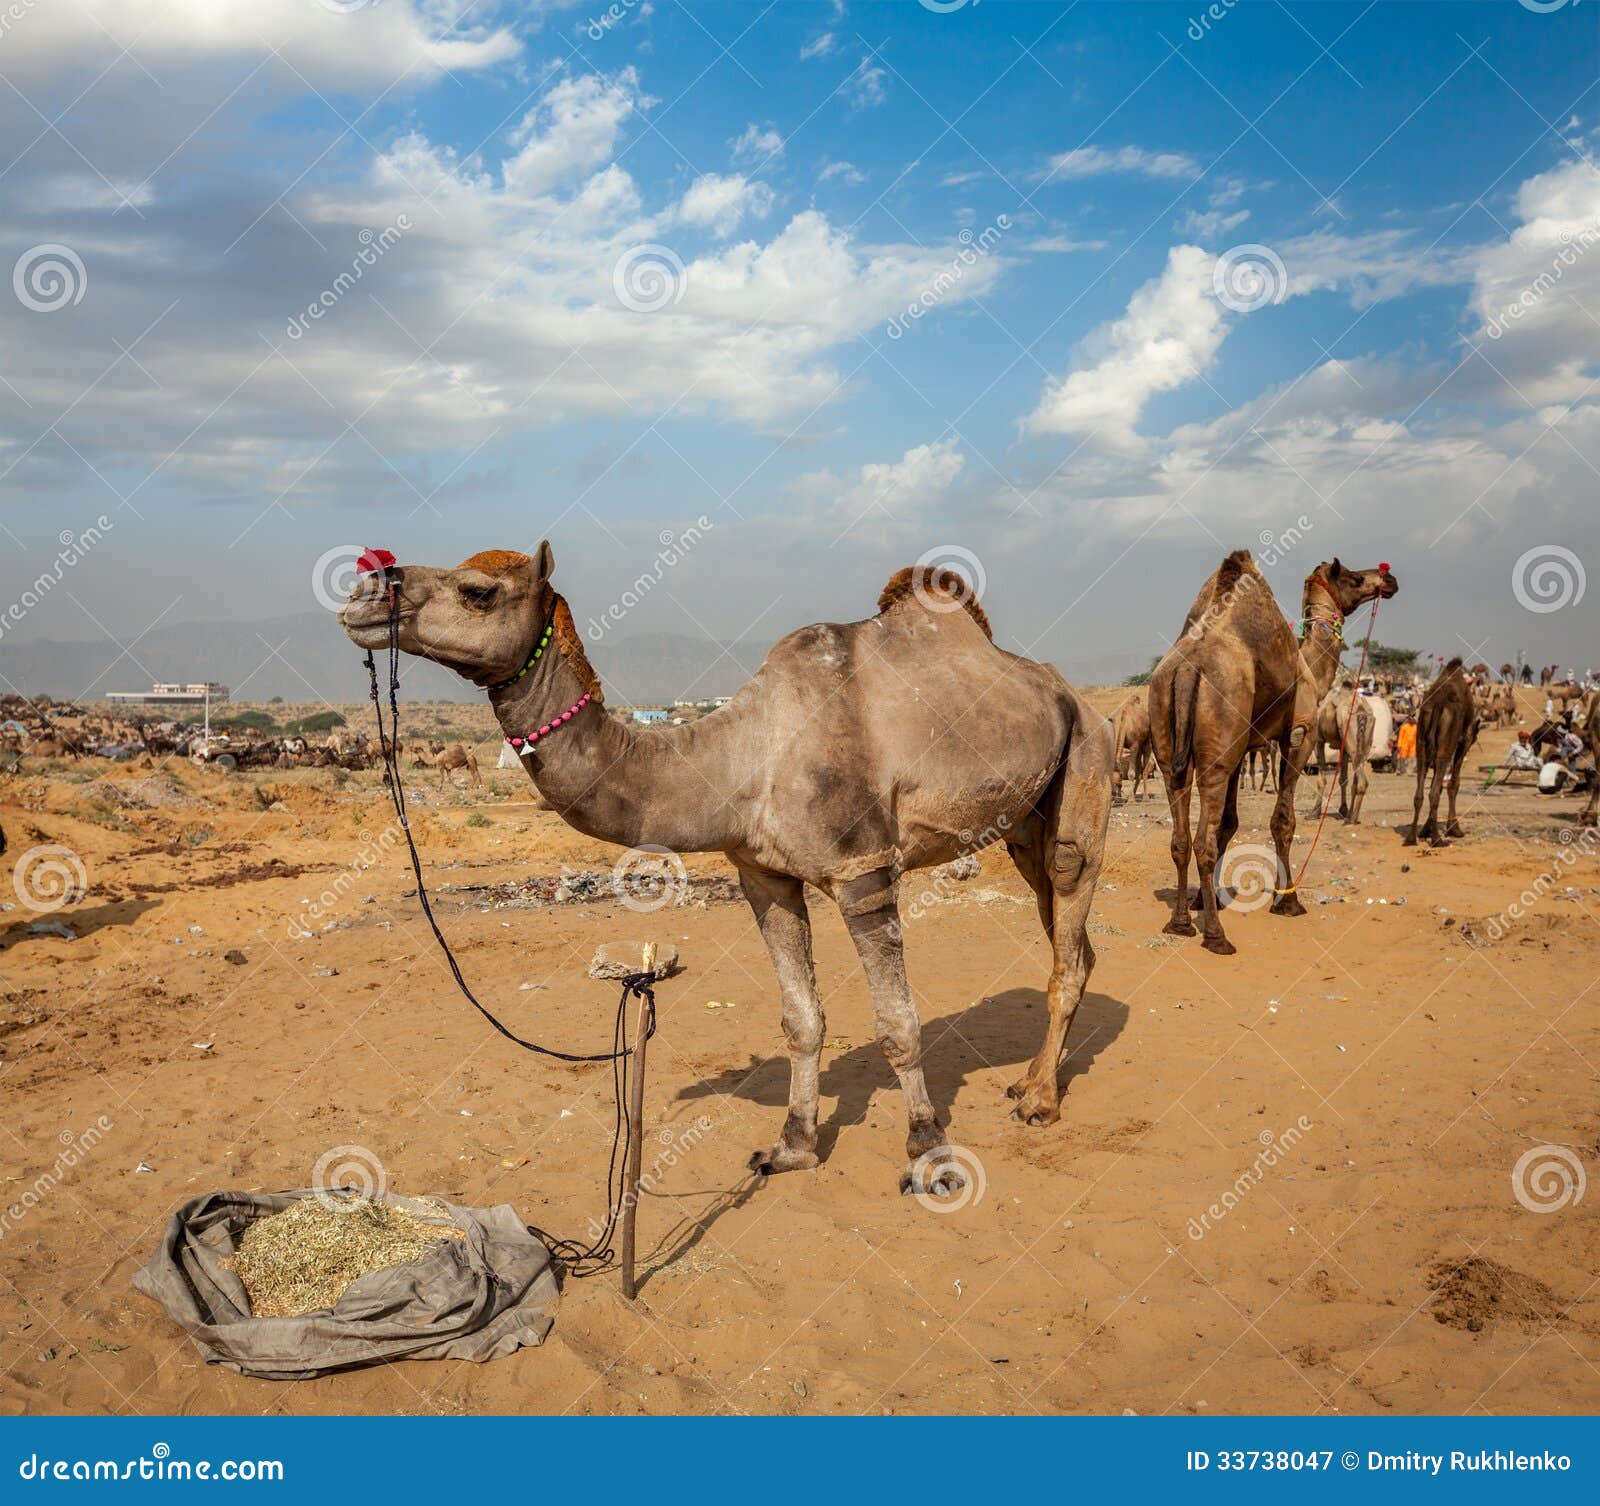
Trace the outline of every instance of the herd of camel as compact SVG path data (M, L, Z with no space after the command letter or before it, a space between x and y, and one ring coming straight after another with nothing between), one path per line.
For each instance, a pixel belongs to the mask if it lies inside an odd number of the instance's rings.
M750 1158L754 1169L772 1174L817 1166L818 1072L826 1026L813 965L807 885L837 904L869 982L877 1037L903 1089L909 1121L902 1190L948 1194L965 1181L924 1083L919 1022L905 970L898 910L902 878L1001 841L1034 893L1051 956L1044 1041L1010 1094L1019 1121L1042 1126L1060 1117L1059 1065L1095 959L1086 926L1104 849L1114 786L1125 776L1110 724L1052 667L1002 650L966 581L946 569L901 569L884 587L876 615L858 623L808 625L780 641L748 684L719 711L688 725L645 730L604 714L603 693L565 599L553 586L554 557L547 541L532 555L488 550L453 568L390 566L363 576L340 616L347 635L363 650L398 649L442 663L486 691L507 740L547 804L582 833L631 849L724 853L735 867L776 974L791 1068L788 1111L777 1141ZM1249 551L1234 552L1206 581L1150 683L1148 734L1169 797L1177 884L1167 932L1194 935L1187 867L1195 858L1206 948L1233 953L1218 918L1217 868L1237 828L1239 780L1252 755L1275 754L1277 797L1270 824L1278 865L1272 913L1303 914L1288 860L1295 829L1294 789L1314 743L1370 740L1360 702L1324 702L1338 672L1346 617L1399 587L1387 566L1353 570L1333 558L1307 576L1298 624L1286 621ZM1427 688L1419 712L1416 797L1408 843L1459 834L1455 805L1461 765L1480 718L1459 658Z

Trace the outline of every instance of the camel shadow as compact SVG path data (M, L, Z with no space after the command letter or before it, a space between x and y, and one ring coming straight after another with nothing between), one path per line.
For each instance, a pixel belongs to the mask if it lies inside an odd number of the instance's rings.
M1042 989L1016 988L983 999L963 1011L924 1024L921 1056L929 1091L945 1122L951 1104L971 1076L996 1068L1027 1064L1037 1050L1048 1016ZM864 1123L874 1096L881 1091L898 1092L898 1082L875 1039L841 1052L827 1060L819 1078L820 1095L837 1099L832 1112L819 1126L818 1156L826 1161L843 1129ZM1064 1093L1079 1076L1084 1076L1125 1027L1129 1012L1126 1004L1102 994L1086 992L1076 1014L1058 1081ZM787 1106L790 1071L788 1056L752 1057L747 1065L725 1069L679 1090L679 1101L726 1094L778 1110Z
M161 903L153 899L132 899L91 906L68 906L56 911L29 914L10 923L0 934L0 952L21 942L65 939L53 930L35 930L36 926L62 925L71 931L75 939L80 940L110 926L128 925Z

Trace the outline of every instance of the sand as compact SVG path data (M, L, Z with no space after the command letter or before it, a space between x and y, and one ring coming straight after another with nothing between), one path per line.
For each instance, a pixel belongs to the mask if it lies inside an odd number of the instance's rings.
M1531 1212L1512 1182L1520 1157L1594 1170L1600 1136L1597 848L1562 840L1580 804L1514 787L1463 797L1467 838L1439 851L1400 847L1411 781L1376 775L1361 828L1329 824L1306 881L1307 917L1230 913L1231 959L1161 935L1171 877L1163 796L1116 807L1093 927L1099 962L1072 1033L1062 1120L1047 1129L1014 1124L1004 1095L1041 1036L1047 955L1030 898L1001 851L905 930L931 1088L982 1194L941 1212L897 1194L905 1127L898 1089L873 1040L868 996L837 913L815 909L817 968L828 1012L820 1170L756 1182L743 1167L781 1126L787 1079L774 982L757 934L718 857L690 857L691 904L640 916L601 892L539 905L569 870L609 870L617 852L566 829L483 743L484 792L414 776L416 826L441 918L474 985L514 1028L572 1051L604 1049L615 995L584 972L597 944L655 937L679 946L685 971L662 983L646 1108L643 1292L630 1307L614 1273L569 1283L548 1344L484 1366L410 1362L295 1384L249 1380L208 1367L129 1281L177 1204L207 1189L302 1187L329 1152L398 1192L514 1207L543 1228L580 1235L597 1214L610 1127L609 1073L526 1056L493 1034L458 996L426 930L374 776L264 775L33 762L0 785L5 900L15 857L44 842L81 855L88 892L54 914L78 939L30 932L26 909L0 914L0 1049L7 1135L0 1137L0 1409L7 1413L285 1413L1586 1412L1600 1403L1599 1192L1575 1202L1525 1166L1522 1184L1557 1207ZM1263 843L1270 798L1245 792L1240 843ZM1490 762L1514 734L1494 732L1468 763ZM1495 921L1536 887L1522 918Z

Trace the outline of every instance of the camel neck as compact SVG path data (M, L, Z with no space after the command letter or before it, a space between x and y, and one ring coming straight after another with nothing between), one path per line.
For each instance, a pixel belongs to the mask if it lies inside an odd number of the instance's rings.
M1331 687L1339 669L1343 647L1342 628L1346 616L1324 583L1314 576L1306 581L1302 604L1300 655L1314 684L1319 698Z
M677 852L725 850L740 844L730 807L709 797L728 786L715 739L692 735L706 730L693 725L645 731L612 715L595 692L588 663L574 664L557 639L528 674L491 694L491 702L505 736L521 738L551 727L518 756L538 790L564 820L587 835L626 847L659 846ZM552 721L571 709L574 715L554 726Z

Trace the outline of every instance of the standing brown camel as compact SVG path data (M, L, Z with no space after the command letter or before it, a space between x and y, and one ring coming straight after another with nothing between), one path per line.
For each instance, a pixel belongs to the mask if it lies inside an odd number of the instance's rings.
M444 786L448 775L459 769L465 769L474 783L482 788L483 782L474 751L459 742L448 746L434 749L426 756L427 763L439 771L440 787Z
M879 1041L900 1082L910 1118L902 1190L952 1191L964 1183L924 1083L919 1019L905 972L897 898L900 877L1001 840L1033 888L1052 955L1045 1040L1022 1078L1009 1090L1025 1123L1044 1124L1059 1118L1059 1071L1069 1030L1095 958L1085 927L1104 849L1113 761L1109 724L1052 669L995 647L982 607L954 572L906 569L891 577L870 620L805 627L777 643L754 677L725 707L692 723L642 733L608 716L568 605L551 584L553 553L545 541L534 558L502 550L475 555L455 570L407 565L361 579L340 617L347 633L363 649L386 648L392 590L399 647L448 666L486 690L501 725L551 807L580 832L627 847L724 852L734 864L776 970L791 1064L789 1109L778 1143L751 1158L755 1170L780 1172L817 1166L818 1075L825 1019L814 976L805 884L836 901L866 973Z
M1500 669L1499 673L1501 681L1508 685L1513 684L1516 674L1515 666L1509 663L1503 663Z
M1446 846L1445 836L1465 836L1455 814L1462 762L1478 734L1480 722L1469 682L1459 656L1449 660L1444 673L1430 685L1419 707L1417 731L1417 768L1413 821L1402 845L1415 846L1419 836L1430 838L1433 847ZM1448 785L1448 820L1445 832L1439 831L1437 815L1443 785ZM1420 822L1424 788L1430 769L1433 775L1427 823Z
M1112 788L1113 801L1121 802L1123 781L1130 773L1133 780L1132 799L1139 799L1141 787L1153 763L1153 749L1148 712L1140 696L1131 696L1118 708L1113 725L1114 764Z
M1168 933L1192 936L1187 868L1192 847L1195 852L1206 949L1226 955L1235 952L1219 921L1214 875L1238 826L1237 803L1240 770L1250 748L1278 749L1278 795L1271 819L1277 874L1272 914L1304 914L1291 880L1289 857L1295 828L1294 791L1307 755L1316 709L1338 671L1345 615L1379 596L1393 597L1399 586L1387 569L1349 570L1336 559L1319 565L1304 584L1300 646L1247 549L1229 555L1196 596L1178 640L1153 673L1150 689L1150 716L1157 760L1168 792L1173 824L1171 848L1177 879ZM1190 784L1199 789L1199 839L1190 843Z
M1597 810L1600 806L1600 692L1594 692L1589 698L1586 711L1578 722L1577 729L1584 739L1593 771L1589 773L1590 785L1589 799L1580 817L1580 826L1591 827L1597 826ZM3 834L0 834L0 851L3 851Z
M1317 800L1309 814L1320 815L1326 810L1325 800L1331 803L1333 774L1338 768L1339 818L1351 824L1359 824L1361 810L1369 783L1367 764L1372 755L1376 721L1365 699L1348 683L1331 687L1318 707L1313 747L1318 765Z

